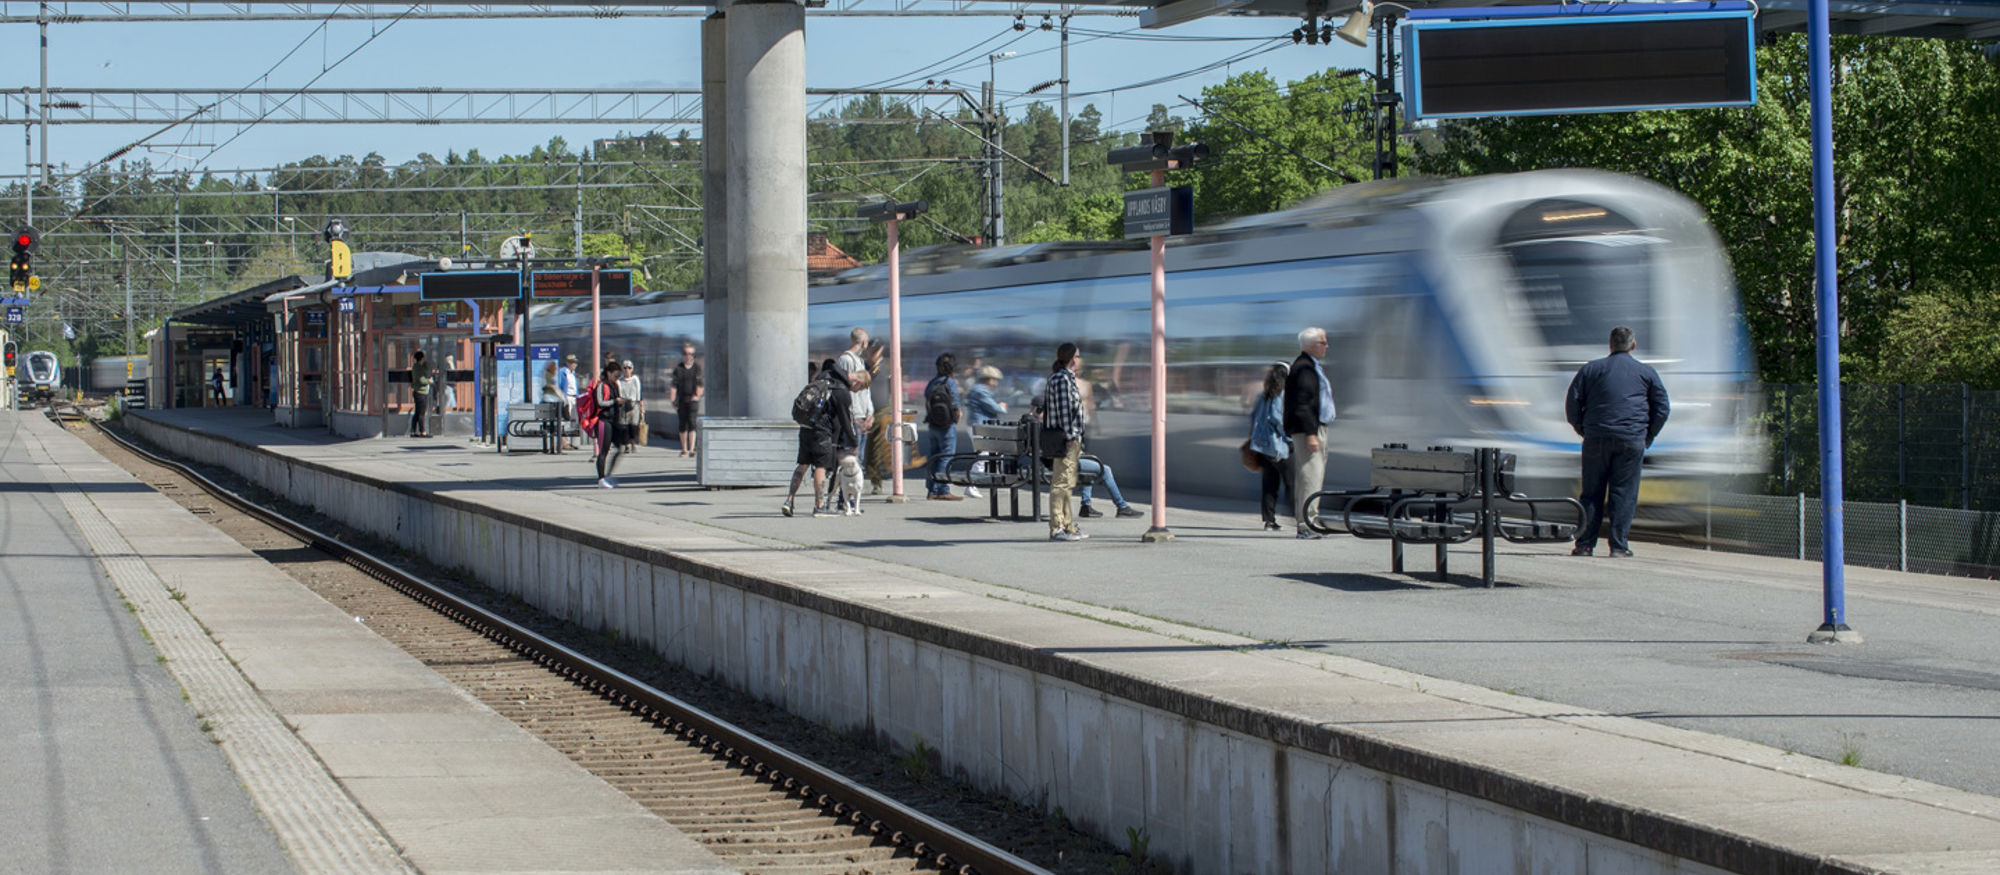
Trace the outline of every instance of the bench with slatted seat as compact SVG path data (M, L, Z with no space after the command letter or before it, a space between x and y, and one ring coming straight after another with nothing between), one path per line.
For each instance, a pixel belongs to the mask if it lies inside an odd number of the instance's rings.
M971 426L972 452L947 455L941 463L941 480L951 485L977 487L988 491L990 518L1000 519L999 490L1006 489L1010 496L1010 516L1014 521L1042 520L1041 492L1049 480L1048 460L1042 459L1039 444L1039 424L1031 417L1025 416L1015 422ZM1031 514L1025 517L1020 514L1019 495L1024 489L1030 494ZM1078 486L1097 484L1098 477L1080 475Z
M1487 588L1494 585L1494 547L1496 537L1520 543L1567 541L1575 537L1577 524L1541 518L1546 506L1570 507L1579 521L1583 512L1578 500L1566 497L1533 497L1514 492L1516 457L1492 447L1460 452L1445 446L1415 451L1402 444L1389 444L1371 451L1370 489L1316 492L1305 501L1306 525L1321 534L1349 534L1359 538L1389 540L1392 546L1392 573L1402 573L1404 544L1431 544L1436 548L1435 567L1439 580L1448 580L1448 547L1477 538L1482 542L1482 579ZM1499 505L1510 505L1525 509L1528 519L1502 517ZM1321 508L1336 501L1339 512L1330 514Z

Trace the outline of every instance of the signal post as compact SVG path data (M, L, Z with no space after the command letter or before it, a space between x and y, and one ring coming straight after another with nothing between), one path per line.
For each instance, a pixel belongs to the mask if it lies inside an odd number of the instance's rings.
M1152 188L1124 194L1124 236L1128 239L1147 237L1151 245L1151 453L1152 521L1141 540L1147 543L1164 543L1174 539L1166 523L1166 389L1164 252L1167 235L1192 233L1192 190L1190 186L1165 187L1165 172L1190 169L1210 155L1207 147L1201 144L1173 145L1173 131L1152 132L1153 144L1110 150L1108 162L1127 171L1151 171Z

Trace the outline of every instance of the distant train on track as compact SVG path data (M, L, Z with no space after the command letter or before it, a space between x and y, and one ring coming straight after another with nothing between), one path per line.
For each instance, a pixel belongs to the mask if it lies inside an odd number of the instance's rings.
M1564 420L1564 391L1579 364L1605 354L1609 330L1622 323L1637 331L1639 357L1658 367L1673 398L1673 418L1648 456L1647 503L1689 503L1714 478L1753 473L1759 465L1747 332L1725 253L1697 204L1650 181L1598 171L1559 170L1450 180L1393 180L1338 188L1285 211L1239 219L1172 242L1167 250L1169 480L1175 491L1240 497L1256 490L1236 459L1251 405L1269 364L1295 358L1299 329L1321 325L1331 340L1326 366L1338 406L1328 483L1365 485L1370 449L1381 444L1497 446L1519 454L1523 489L1573 490L1580 441ZM1147 480L1150 297L1148 254L1130 245L1095 243L917 250L904 258L903 321L906 409L914 403L938 353L954 351L962 369L976 362L1004 370L1001 398L1017 413L1039 389L1059 341L1078 341L1095 395L1088 446L1135 486ZM638 301L603 310L604 350L636 361L656 399L684 340L703 342L701 301ZM809 340L814 360L836 354L854 325L887 339L886 270L876 264L809 290ZM591 329L588 307L571 304L533 318L531 340L587 351ZM877 379L878 407L888 399L887 379Z
M26 353L23 357L24 392L23 397L29 404L47 404L54 400L62 390L62 369L55 353L44 350L34 350Z

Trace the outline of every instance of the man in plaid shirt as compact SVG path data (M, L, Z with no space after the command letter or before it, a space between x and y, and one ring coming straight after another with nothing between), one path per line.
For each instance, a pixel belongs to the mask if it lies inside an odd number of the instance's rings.
M1053 459L1053 469L1050 484L1050 520L1052 540L1073 541L1088 538L1078 528L1072 518L1069 501L1071 492L1076 487L1084 428L1081 398L1075 375L1082 362L1076 344L1067 342L1060 345L1047 386L1045 408L1047 429L1058 430L1067 438L1064 451Z

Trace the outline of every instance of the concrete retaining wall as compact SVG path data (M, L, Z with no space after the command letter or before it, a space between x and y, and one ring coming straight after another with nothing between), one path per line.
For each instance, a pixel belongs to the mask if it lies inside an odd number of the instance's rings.
M1588 875L1721 872L1690 857L1745 872L1849 872L1839 866L1462 761L1446 760L1269 711L1246 708L1006 640L742 573L399 484L381 483L210 435L180 430L135 415L126 419L138 434L181 457L227 468L294 501L455 567L556 616L644 643L674 661L837 729L865 728L892 745L929 747L943 770L980 787L1065 816L1122 848L1129 828L1145 829L1152 855L1193 873L1535 873Z

